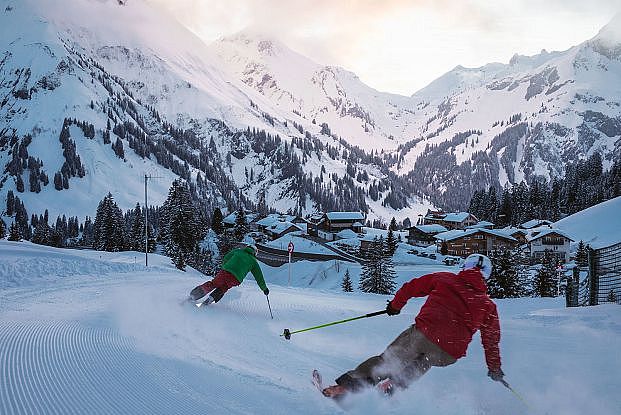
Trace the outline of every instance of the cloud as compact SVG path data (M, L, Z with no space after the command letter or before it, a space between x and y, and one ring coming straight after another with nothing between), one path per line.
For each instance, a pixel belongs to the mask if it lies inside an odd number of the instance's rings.
M537 0L501 0L492 2L485 0L265 0L146 0L164 7L174 14L176 18L208 42L249 27L277 38L297 51L321 63L339 65L355 72L365 81L376 88L409 94L459 64L466 66L479 66L492 61L507 61L514 53L533 54L544 48L551 50L566 49L591 37L621 8L621 0L551 0L544 2Z

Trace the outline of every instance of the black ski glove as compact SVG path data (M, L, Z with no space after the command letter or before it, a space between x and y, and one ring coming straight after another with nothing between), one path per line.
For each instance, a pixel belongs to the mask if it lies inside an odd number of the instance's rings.
M500 369L496 369L498 370L490 370L488 371L488 375L491 379L495 381L502 382L504 379L504 374L502 370Z
M190 294L190 298L195 301L205 296L206 294L204 291L203 287L199 285L192 290Z
M390 301L389 300L386 307L386 311L389 316L392 316L400 314L400 310L394 309L392 306Z
M263 289L263 292L266 296L269 295L269 290L267 287L264 291Z

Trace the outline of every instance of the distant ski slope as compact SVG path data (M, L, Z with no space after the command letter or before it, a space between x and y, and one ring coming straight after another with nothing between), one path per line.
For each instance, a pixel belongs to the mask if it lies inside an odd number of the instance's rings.
M328 273L321 285L326 289L304 288L308 283L297 278L311 264L297 263L292 288L274 285L273 280L286 281L287 269L263 267L269 287L274 320L270 319L265 299L251 276L214 306L199 310L178 303L202 278L196 271L177 272L166 258L152 255L148 271L141 264L141 254L64 250L0 241L0 319L0 414L44 413L135 414L203 413L234 414L330 414L346 412L317 393L310 381L311 369L319 368L327 383L368 356L379 353L402 330L410 324L423 300L411 300L399 317L379 317L294 335L289 342L278 336L284 328L299 329L384 308L386 296L341 293L336 289L345 271ZM501 348L507 380L535 407L532 413L617 415L621 408L618 349L621 342L621 316L616 305L566 310L562 299L518 299L498 302L503 332ZM380 414L525 414L527 410L510 392L487 378L479 337L474 338L468 356L449 368L435 368L408 390L386 400L369 391L349 402L349 413ZM400 282L432 269L414 267L398 271Z

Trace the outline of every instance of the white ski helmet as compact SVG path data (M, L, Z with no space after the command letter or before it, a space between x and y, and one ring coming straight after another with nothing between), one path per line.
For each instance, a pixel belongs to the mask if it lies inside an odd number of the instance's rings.
M489 278L492 272L492 263L490 259L486 256L481 254L470 254L464 261L462 268L464 270L472 269L475 268L480 270L486 280Z
M256 257L258 253L258 249L256 245L254 244L249 244L246 246L252 248L254 256Z

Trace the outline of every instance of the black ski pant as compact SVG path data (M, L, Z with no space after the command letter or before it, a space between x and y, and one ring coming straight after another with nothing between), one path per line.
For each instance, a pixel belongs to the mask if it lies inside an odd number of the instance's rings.
M386 349L381 355L371 357L353 369L336 379L336 383L352 391L357 390L367 385L374 385L383 379L390 378L393 384L401 388L405 388L411 383L423 375L433 366L447 366L456 362L456 359L443 350L436 344L430 341L424 334L417 330L414 324L401 333Z

